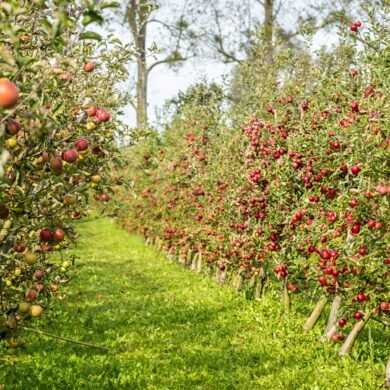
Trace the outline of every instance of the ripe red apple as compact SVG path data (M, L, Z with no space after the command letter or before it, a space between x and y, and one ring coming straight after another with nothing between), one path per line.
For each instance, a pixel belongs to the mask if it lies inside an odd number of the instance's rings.
M343 341L345 339L345 335L341 333L337 335L339 336L337 337L338 341Z
M66 161L68 163L74 163L78 158L78 154L75 150L71 149L66 149L62 152L61 156L62 160Z
M108 111L99 108L96 112L96 117L99 121L104 122L108 121L110 118L110 113Z
M7 122L6 128L6 132L10 135L16 135L20 130L20 125L17 121L11 120Z
M337 333L333 333L331 336L331 338L333 341L337 341L338 339L338 334Z
M351 110L354 112L358 112L359 110L358 101L354 100L351 104Z
M360 172L360 168L357 166L352 166L351 169L351 173L356 176Z
M390 310L390 302L381 302L380 307L383 312L389 312Z
M353 316L354 318L359 320L363 318L363 313L362 313L358 311L356 312L355 312Z
M52 230L48 228L45 228L41 230L40 234L40 238L41 242L48 242L53 240L53 232Z
M338 322L338 325L342 327L346 325L347 321L348 320L342 319L341 318Z
M38 292L34 289L29 289L26 294L26 301L29 302L34 301L38 296Z
M61 173L63 168L63 164L61 159L59 157L55 157L50 160L50 166L52 170L52 172L56 175L62 174Z
M84 139L79 139L75 141L75 147L77 151L84 151L88 149L89 145L89 143L87 139L83 138Z
M107 202L111 199L110 198L108 194L103 194L100 196L100 200L103 202Z
M94 70L95 66L95 65L92 61L88 61L88 62L84 64L83 68L85 72L92 72Z
M65 236L65 231L63 229L57 228L54 232L53 237L54 241L58 242L62 242L64 240Z
M6 206L2 205L0 205L0 219L7 219L9 215L9 210Z
M26 250L26 246L25 244L21 242L18 242L14 244L14 250L18 253L22 253Z
M7 108L8 108L14 105L17 101L19 97L19 91L15 84L8 79L6 78L1 78L0 81L0 106Z
M96 115L97 109L98 108L91 106L93 107L88 108L86 111L86 112L89 117L92 117Z
M358 224L354 224L351 230L351 233L354 234L358 234L360 231L360 225Z
M34 276L34 279L39 280L44 276L44 272L42 270L39 270L35 271L35 272L33 276Z

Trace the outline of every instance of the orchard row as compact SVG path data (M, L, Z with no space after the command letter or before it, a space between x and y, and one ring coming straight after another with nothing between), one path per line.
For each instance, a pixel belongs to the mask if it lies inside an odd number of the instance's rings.
M280 86L279 97L271 101L266 112L259 112L239 128L227 129L212 105L190 104L176 115L161 139L150 141L135 150L139 158L132 157L134 169L127 173L134 182L134 194L124 194L121 221L130 231L137 231L183 263L215 275L220 282L232 278L236 288L250 291L257 297L276 284L282 286L282 299L288 312L291 295L316 297L319 303L305 326L306 331L313 327L326 303L333 302L330 320L325 335L334 340L343 341L349 329L356 329L342 346L341 354L349 353L360 328L374 315L381 322L388 323L390 271L388 231L390 188L388 158L389 153L387 86L384 80L385 62L375 48L381 45L383 31L376 25L362 27L360 22L351 31L350 49L355 55L325 70L318 65L314 71L318 78L311 83L309 91L286 81L286 87ZM358 35L360 28L370 29L370 34ZM357 48L357 36L364 46L364 51Z

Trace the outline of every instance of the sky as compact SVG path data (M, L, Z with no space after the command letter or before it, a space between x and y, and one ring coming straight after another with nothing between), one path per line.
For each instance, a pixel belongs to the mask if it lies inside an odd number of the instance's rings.
M150 75L148 85L148 109L149 121L152 126L156 124L157 112L163 105L166 100L174 97L181 91L185 91L190 85L202 80L222 82L223 77L231 73L233 66L232 64L226 64L209 59L196 57L185 62L176 70L172 70L166 65L161 65L153 69ZM124 42L131 42L132 38L126 23L122 23L118 17L119 23L111 23L109 28L112 33ZM328 34L322 32L316 35L313 43L315 49L319 48L323 45L329 45L336 40ZM125 115L122 119L128 125L134 127L136 123L136 115L134 110L129 104L125 109ZM148 34L151 38L150 43L154 37L158 47L158 31L156 25L152 23L148 27ZM286 11L279 20L285 24L291 23L292 16ZM293 2L296 9L303 7L308 3L302 0L297 0ZM187 0L173 0L179 7ZM164 19L164 13L160 16ZM232 0L235 1L244 1L242 0ZM223 2L227 0L219 0Z

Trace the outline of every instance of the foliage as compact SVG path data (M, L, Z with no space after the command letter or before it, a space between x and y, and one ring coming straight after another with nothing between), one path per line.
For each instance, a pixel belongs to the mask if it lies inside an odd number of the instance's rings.
M259 80L253 84L254 71L243 72L247 88L229 120L235 125L240 118L247 116L243 126L230 129L221 122L218 110L206 106L189 104L181 108L181 115L174 118L159 142L136 148L132 157L134 169L127 173L134 182L134 194L125 193L120 220L127 229L139 232L152 240L161 239L165 250L183 262L192 253L200 253L210 273L220 272L239 275L246 290L263 290L269 276L273 281L271 285L282 286L292 294L315 296L320 292L328 298L341 297L343 303L337 317L346 321L331 336L340 341L345 337L343 330L373 313L377 320L387 322L390 305L388 301L389 281L388 233L386 224L389 219L389 196L388 137L385 131L388 127L388 49L386 45L386 16L384 11L381 16L346 26L340 49L316 62L294 56L294 52L278 53L280 61L259 71Z
M49 6L46 1L12 1L0 2L0 22L2 30L0 38L0 146L7 156L3 168L6 172L0 179L0 337L7 337L9 343L18 323L23 323L49 307L51 297L68 278L67 273L72 261L66 249L77 239L73 221L86 215L89 196L92 190L94 198L104 202L108 201L111 188L119 180L112 173L120 162L114 138L127 130L116 120L124 101L114 84L126 78L125 64L134 57L130 46L123 47L118 40L103 41L98 34L89 29L92 22L102 23L101 9L110 5L106 2L97 6L95 1L74 2L56 0ZM53 251L62 255L55 261L50 260Z

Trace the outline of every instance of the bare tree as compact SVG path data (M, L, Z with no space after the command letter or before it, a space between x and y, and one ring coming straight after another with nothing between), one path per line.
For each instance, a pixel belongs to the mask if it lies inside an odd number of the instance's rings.
M182 2L182 6L179 12L175 12L175 17L173 21L168 17L159 18L159 10L168 4L167 0L162 5L158 1L142 0L129 0L126 7L125 14L125 18L129 25L130 29L139 58L137 65L136 96L136 103L134 107L136 111L137 119L137 127L141 129L147 126L148 79L151 71L160 65L166 64L171 65L186 61L189 57L193 55L193 40L194 36L189 27L186 16L189 11L186 1ZM152 55L148 56L148 37L149 27L152 23L159 26L158 32L161 30L162 42L157 42L166 48L162 50L163 58L151 61Z

